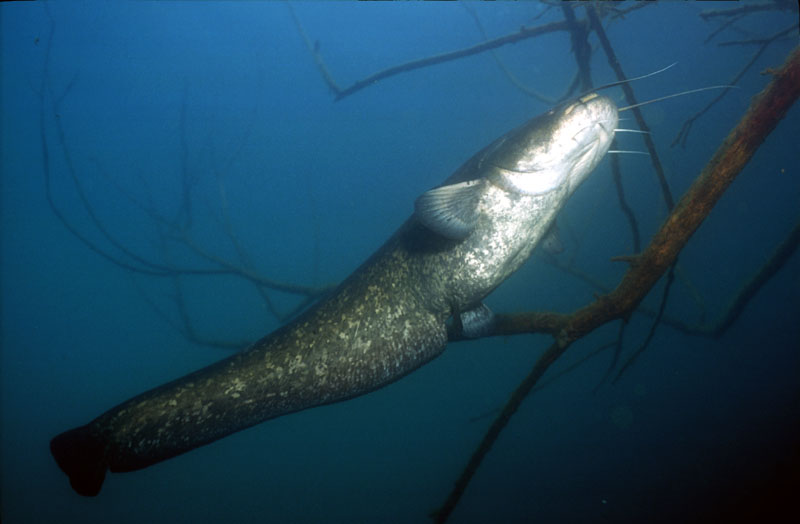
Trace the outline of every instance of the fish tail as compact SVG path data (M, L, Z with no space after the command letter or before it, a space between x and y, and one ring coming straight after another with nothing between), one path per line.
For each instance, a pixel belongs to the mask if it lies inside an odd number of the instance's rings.
M88 424L62 433L53 438L50 443L51 452L61 470L66 473L74 490L82 496L96 496L99 492L103 483L108 465L105 458L105 442L94 433Z

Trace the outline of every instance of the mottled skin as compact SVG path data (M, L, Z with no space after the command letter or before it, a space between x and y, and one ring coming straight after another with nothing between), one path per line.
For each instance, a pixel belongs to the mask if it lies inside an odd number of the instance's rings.
M116 472L136 470L177 455L266 420L292 412L357 396L387 385L428 362L444 350L447 340L445 323L452 314L474 307L527 259L576 185L570 180L541 195L520 194L488 182L482 189L477 224L466 240L448 240L422 226L413 216L388 240L386 244L324 300L290 324L265 337L245 351L138 396L106 412L88 424L61 434L51 441L51 450L60 467L68 474L74 490L84 495L98 494L107 469ZM559 122L561 110L544 114L485 148L461 167L445 184L491 176L498 163L511 168L506 157L520 148L529 149L528 141L543 141Z

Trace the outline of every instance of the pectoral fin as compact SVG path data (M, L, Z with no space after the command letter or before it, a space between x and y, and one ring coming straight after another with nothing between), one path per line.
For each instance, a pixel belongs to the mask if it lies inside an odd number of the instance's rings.
M490 334L494 327L495 318L493 312L485 304L481 303L476 307L472 309L460 312L459 318L463 335L468 338L477 338Z
M415 201L415 214L420 222L433 231L447 238L458 240L465 238L474 228L478 214L478 206L484 181L480 179L440 187L425 192Z
M553 224L545 235L541 242L541 245L545 252L554 256L564 252L564 247L560 237L558 227L554 221Z

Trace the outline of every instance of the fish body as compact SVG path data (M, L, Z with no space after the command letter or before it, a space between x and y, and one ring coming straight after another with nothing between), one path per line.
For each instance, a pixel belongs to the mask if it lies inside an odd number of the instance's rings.
M593 94L545 113L493 142L466 162L442 185L419 196L413 214L388 241L328 297L298 318L235 355L123 402L89 423L52 438L51 452L77 492L90 497L99 493L107 471L120 472L136 470L170 458L269 419L300 410L361 395L395 381L439 355L447 345L447 319L454 317L468 336L480 336L491 322L491 314L481 301L523 263L552 226L555 216L578 185L587 177L608 150L617 124L617 108L609 98Z

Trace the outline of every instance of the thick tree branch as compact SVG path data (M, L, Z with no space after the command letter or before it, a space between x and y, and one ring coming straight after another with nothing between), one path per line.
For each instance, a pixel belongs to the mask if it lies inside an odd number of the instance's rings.
M658 280L677 258L679 253L725 191L744 167L764 140L775 127L800 95L800 48L796 48L781 68L773 72L774 78L766 88L754 98L749 109L728 136L690 188L682 197L643 253L638 256L615 290L569 315L551 314L553 316L537 315L536 319L548 323L548 330L555 333L555 341L537 361L529 374L518 386L475 450L444 503L432 516L436 522L446 522L482 461L507 423L525 398L551 364L558 360L571 344L609 321L629 316ZM493 335L512 334L503 331L511 326L515 332L532 332L524 329L525 317L511 314L511 318L498 322Z

